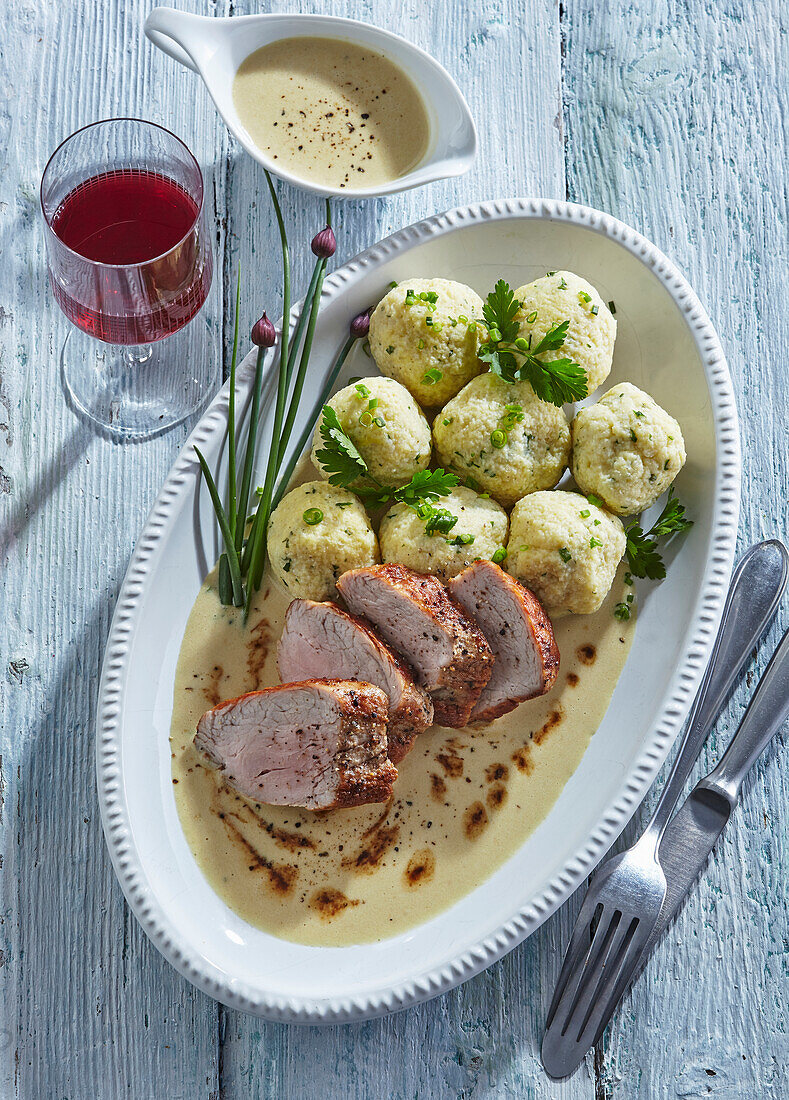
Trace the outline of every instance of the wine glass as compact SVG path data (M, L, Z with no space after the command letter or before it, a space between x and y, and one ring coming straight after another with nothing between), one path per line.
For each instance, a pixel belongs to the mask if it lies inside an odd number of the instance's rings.
M45 224L50 283L58 305L75 326L68 334L61 355L61 374L66 393L75 408L116 437L147 438L183 420L203 405L218 383L219 358L204 315L197 318L212 282L213 262L205 217L203 179L198 163L183 142L163 127L141 120L124 118L93 123L72 134L53 152L41 180L41 203Z

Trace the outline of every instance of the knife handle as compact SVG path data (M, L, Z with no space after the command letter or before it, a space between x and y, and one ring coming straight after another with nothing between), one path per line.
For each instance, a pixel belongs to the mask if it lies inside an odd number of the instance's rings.
M789 716L789 629L784 635L758 685L739 727L716 768L702 780L699 786L722 794L732 806L737 802L743 780L754 763Z
M748 657L774 615L786 584L789 571L789 553L779 540L766 540L751 547L742 557L732 579L718 634L714 644L710 662L690 714L684 740L652 817L641 839L644 845L658 844L696 761L710 728Z

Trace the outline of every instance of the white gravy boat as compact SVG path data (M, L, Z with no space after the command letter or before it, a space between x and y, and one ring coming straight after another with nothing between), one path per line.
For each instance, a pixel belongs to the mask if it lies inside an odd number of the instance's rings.
M322 195L349 198L371 197L394 193L467 172L476 156L477 142L476 127L465 99L451 75L428 54L397 35L356 20L308 14L269 14L222 18L205 17L162 7L154 9L147 18L143 29L151 42L177 61L200 74L224 122L245 150L265 168L293 185ZM387 56L408 74L422 94L429 117L430 135L427 153L412 171L385 184L351 190L335 188L308 181L283 169L255 145L235 110L232 92L233 79L240 65L252 52L278 39L300 36L336 37L367 46Z

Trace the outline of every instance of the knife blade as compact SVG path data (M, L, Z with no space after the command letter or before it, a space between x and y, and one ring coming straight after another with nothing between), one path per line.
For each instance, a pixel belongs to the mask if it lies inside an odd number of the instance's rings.
M658 849L658 857L667 881L667 891L655 929L646 945L641 967L706 865L711 852L739 800L740 789L747 773L789 716L789 631L787 631L773 655L739 726L718 765L695 786L684 803L668 824Z
M658 850L658 858L667 880L667 891L655 929L646 945L643 963L671 921L705 867L714 846L730 817L732 808L727 801L696 787L691 792L666 829Z

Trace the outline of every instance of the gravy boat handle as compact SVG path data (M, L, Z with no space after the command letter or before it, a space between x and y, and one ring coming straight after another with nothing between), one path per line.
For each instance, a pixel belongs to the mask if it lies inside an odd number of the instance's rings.
M199 73L199 67L196 60L206 43L206 22L215 24L216 20L165 7L156 7L147 17L143 28L146 36L155 46L176 61L194 71Z

